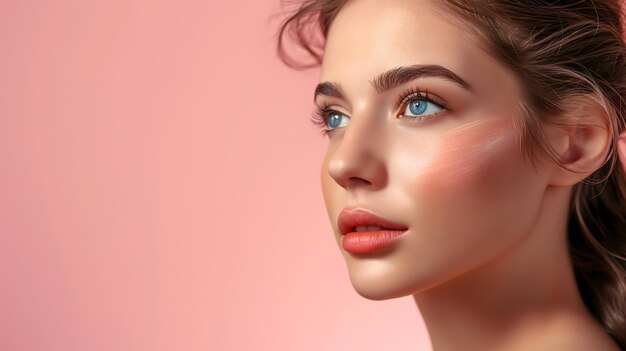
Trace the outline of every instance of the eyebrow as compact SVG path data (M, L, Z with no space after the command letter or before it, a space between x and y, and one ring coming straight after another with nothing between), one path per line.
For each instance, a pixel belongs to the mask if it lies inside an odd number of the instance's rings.
M457 84L466 90L473 91L471 85L454 73L446 68L439 65L421 65L400 66L384 72L374 78L370 83L379 94L394 88L400 85L418 78L427 77L439 77L444 78ZM345 94L342 89L340 84L333 82L322 82L316 86L314 94L314 102L319 94L331 97L335 97L345 99Z
M315 89L314 98L314 102L318 95L323 95L331 97L344 98L345 96L344 92L340 85L340 84L332 82L322 82L317 85Z

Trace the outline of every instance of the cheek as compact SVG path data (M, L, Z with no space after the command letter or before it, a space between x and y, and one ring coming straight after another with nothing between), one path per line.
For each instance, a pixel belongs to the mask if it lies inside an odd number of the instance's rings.
M424 169L421 180L426 185L425 189L445 189L463 192L470 192L474 189L481 188L488 186L493 189L500 181L506 181L505 176L510 173L512 167L519 166L520 157L520 151L517 145L514 130L510 127L497 122L489 121L477 121L454 129L444 134L439 137L428 168Z
M400 203L411 212L409 216L413 235L406 238L405 245L399 252L396 263L408 288L422 287L449 279L478 266L519 243L533 223L540 198L540 187L530 171L532 167L525 163L518 141L516 131L511 124L493 120L470 123L445 133L432 136L422 142L430 144L430 148L422 148L420 153L405 151L402 164L395 165L397 194L401 194ZM407 167L406 164L416 164L416 167Z
M528 228L532 221L531 213L539 200L540 187L530 165L524 161L514 126L501 120L493 119L473 122L433 137L430 141L432 148L420 154L420 159L414 163L419 165L403 175L402 191L414 212L412 219L422 238L437 242L441 240L448 245L450 239L469 238L455 243L460 252L471 252L467 246L475 248L482 244L487 246L496 245L494 233L498 233L503 241L518 237L521 228Z
M421 142L421 146L404 150L395 167L398 171L400 178L404 179L403 192L411 195L415 201L436 201L443 197L479 194L486 195L486 192L500 191L515 181L524 166L514 127L502 120L492 119L475 121L440 134L434 135Z

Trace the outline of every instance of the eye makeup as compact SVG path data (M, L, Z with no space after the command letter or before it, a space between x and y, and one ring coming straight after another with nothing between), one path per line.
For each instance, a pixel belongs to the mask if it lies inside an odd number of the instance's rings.
M427 119L435 118L444 112L449 110L445 103L440 102L435 100L440 100L432 97L432 94L426 91L425 92L421 91L418 87L409 87L402 96L401 94L396 102L396 106L400 107L400 111L406 110L407 104L415 100L420 100L432 104L441 109L440 111L426 115L420 116L413 116L402 114L397 117L405 119L415 120L419 122L426 118Z
M435 118L441 114L449 110L446 103L442 102L439 98L435 97L427 91L423 91L416 87L408 87L404 93L399 95L395 102L394 106L398 106L398 118L412 120L412 122L419 122L425 119ZM314 103L311 121L315 126L321 129L321 134L330 137L340 127L334 128L329 128L328 119L330 116L335 114L344 117L349 118L347 115L332 108L332 105L326 102ZM409 102L420 100L433 105L440 109L441 111L422 116L405 115L402 111L405 111Z
M335 129L328 128L328 124L327 122L330 115L333 114L344 115L344 114L331 108L332 105L325 102L320 103L322 104L314 103L312 115L310 120L320 131L323 136L329 136L334 133Z

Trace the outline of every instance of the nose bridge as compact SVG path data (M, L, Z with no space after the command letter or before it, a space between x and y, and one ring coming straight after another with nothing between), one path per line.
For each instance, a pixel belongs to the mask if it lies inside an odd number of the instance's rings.
M341 186L346 187L357 182L379 183L384 173L384 160L385 138L381 116L377 116L375 111L368 112L367 108L358 111L354 111L349 123L346 127L342 137L329 160L328 171L331 177Z

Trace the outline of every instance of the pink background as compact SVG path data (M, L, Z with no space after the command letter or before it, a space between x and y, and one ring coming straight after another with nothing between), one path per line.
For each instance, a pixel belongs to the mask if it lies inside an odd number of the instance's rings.
M50 1L0 0L0 336L0 350L371 350L430 349L423 322L411 298L370 302L355 293L328 223L319 184L319 168L326 142L309 121L312 93L320 71L297 72L284 67L274 55L275 31L279 21L269 17L279 11L279 0L220 1L126 0L92 1L60 0Z

